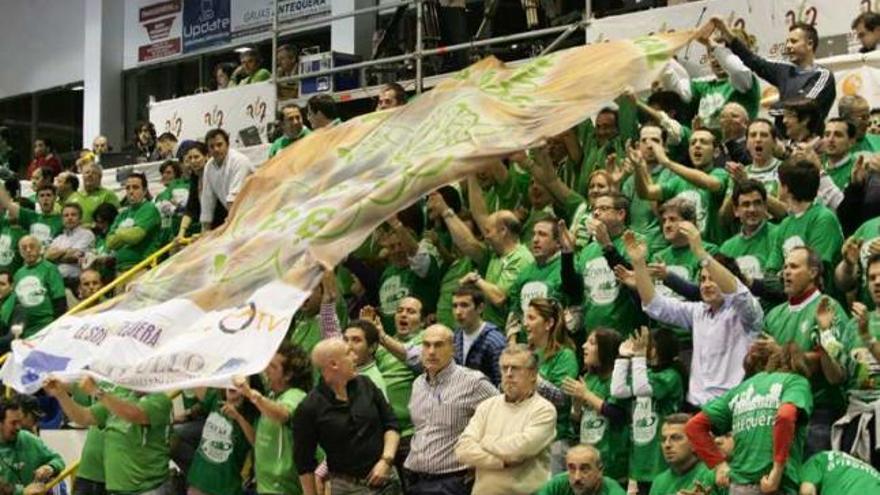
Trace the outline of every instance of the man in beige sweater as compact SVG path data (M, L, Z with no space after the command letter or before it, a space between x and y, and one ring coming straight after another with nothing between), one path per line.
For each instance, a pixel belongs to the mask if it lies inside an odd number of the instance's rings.
M460 462L477 470L473 493L484 495L532 494L550 479L549 458L549 447L555 437L556 411L554 406L536 393L538 370L537 356L524 345L516 344L505 349L500 358L503 395L492 397L481 403L462 434L456 447L456 454Z

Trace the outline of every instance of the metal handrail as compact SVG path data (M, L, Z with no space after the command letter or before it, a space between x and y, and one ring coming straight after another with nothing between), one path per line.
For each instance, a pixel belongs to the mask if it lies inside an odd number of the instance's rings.
M76 475L81 461L78 460L68 466L51 480L45 484L45 489L43 493L46 493L53 488L69 477L74 477ZM72 486L68 488L68 493L73 493Z
M174 239L173 240L116 278L91 296L85 299L66 312L63 316L65 316L79 312L89 307L113 290L134 278L139 272L145 268L155 268L158 264L158 260L177 246L189 244L193 238Z
M194 238L183 238L173 240L112 281L92 295L68 310L63 316L71 315L79 312L89 307L99 300L105 295L121 285L127 282L140 272L144 268L154 268L158 265L158 261L160 257L169 252L175 247L179 245L186 245L192 242ZM0 355L0 366L5 363L12 351ZM9 393L9 387L7 386L7 396Z

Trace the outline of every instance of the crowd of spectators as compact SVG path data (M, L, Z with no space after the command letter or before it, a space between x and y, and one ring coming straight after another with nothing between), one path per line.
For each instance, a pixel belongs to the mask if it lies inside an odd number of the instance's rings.
M89 428L73 493L164 494L186 489L190 495L287 494L758 494L868 494L880 489L880 219L880 113L859 96L836 97L833 73L814 63L818 34L810 24L793 24L788 31L785 62L771 62L754 53L748 36L715 17L700 28L698 40L709 51L713 76L696 80L672 63L647 99L628 91L597 115L535 148L510 155L456 184L441 188L384 222L344 263L325 276L295 315L285 340L261 375L236 378L233 388L185 390L183 415L172 415L172 400L165 394L142 394L88 378L71 385L50 377L43 387L70 421ZM100 187L99 149L81 159L82 189L75 174L53 170L45 141L33 172L35 198L21 198L13 180L0 193L0 293L4 328L22 326L2 341L33 335L66 309L65 286L82 298L94 293L107 275L130 268L163 243L220 226L255 164L232 148L224 130L211 130L203 141L161 146L147 128L138 128L135 145L140 153L182 157L161 165L163 192L151 200L144 175L129 175L122 200ZM24 493L35 494L64 464L28 430L26 397L0 402L0 478ZM318 94L303 109L290 104L281 110L283 135L271 146L270 158L309 134L341 122L333 97ZM852 22L866 51L876 46L880 16L868 12ZM379 93L377 112L407 105L404 89L393 83ZM759 105L758 78L777 87L782 98L765 113ZM836 100L838 117L828 117Z

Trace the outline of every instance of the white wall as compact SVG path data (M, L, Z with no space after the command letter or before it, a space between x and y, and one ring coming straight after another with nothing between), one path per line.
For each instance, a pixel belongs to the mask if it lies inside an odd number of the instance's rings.
M36 91L83 80L84 14L84 0L0 0L0 68L0 98Z

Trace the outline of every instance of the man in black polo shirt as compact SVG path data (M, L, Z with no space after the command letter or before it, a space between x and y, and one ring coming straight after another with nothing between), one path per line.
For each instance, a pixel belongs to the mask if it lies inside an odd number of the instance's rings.
M334 492L356 495L380 495L400 492L399 481L392 468L399 440L398 425L393 411L378 388L367 378L359 375L347 346L342 340L333 338L319 342L312 352L312 363L320 370L322 379L295 411L293 420L294 442L294 458L305 495L316 495L315 470L318 464L315 458L316 449L319 445L325 453Z

